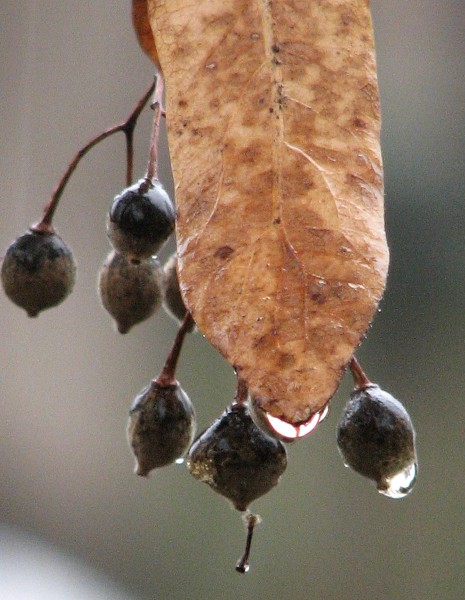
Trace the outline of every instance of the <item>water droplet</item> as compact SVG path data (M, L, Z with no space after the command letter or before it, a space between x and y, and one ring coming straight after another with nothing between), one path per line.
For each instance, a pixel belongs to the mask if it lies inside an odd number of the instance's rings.
M378 491L385 496L392 498L403 498L412 490L416 482L417 474L417 465L414 461L405 469L392 477L382 481L378 485Z
M325 419L329 411L329 405L327 404L320 412L319 424L320 423Z
M290 441L304 437L308 435L314 431L319 423L325 418L328 412L328 408L326 405L322 410L313 414L307 421L297 424L292 424L264 412L264 417L270 429L280 437Z
M175 464L179 465L183 464L185 460L184 457L180 457L182 458L179 458L175 460Z
M365 286L359 284L349 283L348 282L348 287L355 290L359 289L364 290L365 288Z
M317 426L328 414L328 404L317 412L312 414L307 420L296 424L293 424L272 415L264 411L254 397L249 397L248 403L251 416L257 426L263 431L272 437L285 442L291 442L306 436L313 432Z
M217 64L213 62L206 65L206 69L213 70L217 68Z
M242 574L246 573L249 571L250 565L247 563L243 564L238 561L238 563L236 566L236 571Z

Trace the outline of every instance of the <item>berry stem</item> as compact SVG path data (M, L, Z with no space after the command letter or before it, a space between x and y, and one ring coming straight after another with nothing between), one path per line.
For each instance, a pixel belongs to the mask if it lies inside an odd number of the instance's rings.
M154 113L148 161L146 178L151 181L154 179L158 179L158 152L159 140L161 117L165 114L163 107L164 78L161 72L157 74L152 105Z
M59 183L52 195L50 200L45 207L41 221L32 226L31 230L39 232L53 232L52 220L59 202L66 186L70 178L74 172L81 159L86 155L89 150L99 143L117 132L123 131L126 137L127 153L127 169L126 178L129 185L132 179L133 159L133 135L137 120L155 88L155 81L154 81L131 113L126 121L110 128L101 133L90 140L81 148L78 151L68 166Z
M239 560L236 565L236 571L242 574L248 572L249 568L249 558L253 533L255 527L260 521L259 515L254 514L248 511L244 515L244 519L247 524L247 533L246 544L244 552L242 556Z
M126 186L129 187L133 180L133 168L134 146L134 127L133 127L123 130L125 134L126 140ZM135 121L134 124L135 127Z
M237 377L237 386L234 398L234 403L241 405L245 405L247 402L248 394L248 390L247 386L245 382L241 377Z
M175 373L179 357L185 337L194 322L190 313L191 312L187 312L176 335L173 345L162 370L159 376L155 379L155 383L162 387L167 387L173 385L176 380Z
M362 389L373 384L368 378L357 359L353 356L349 363L349 367L351 371L354 381L355 385L355 389Z

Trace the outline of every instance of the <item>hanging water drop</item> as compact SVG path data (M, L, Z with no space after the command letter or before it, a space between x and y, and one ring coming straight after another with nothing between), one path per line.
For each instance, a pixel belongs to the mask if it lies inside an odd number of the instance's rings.
M414 462L397 474L379 483L378 484L377 488L380 493L388 497L397 499L405 497L413 488L415 484L417 476L417 464Z
M252 417L257 425L267 434L278 439L286 442L290 442L307 436L314 431L319 424L328 415L328 407L327 405L319 411L311 415L309 419L295 424L289 423L262 410L258 403L253 399L249 399L249 405Z

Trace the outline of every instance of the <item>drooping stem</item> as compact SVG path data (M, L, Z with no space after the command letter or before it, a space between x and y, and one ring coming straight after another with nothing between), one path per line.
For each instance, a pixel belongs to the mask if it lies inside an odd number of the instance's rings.
M190 313L191 312L187 312L176 335L173 345L160 374L155 380L158 385L163 387L167 387L174 384L176 380L175 373L179 357L186 334L190 331L194 322Z
M152 105L154 112L152 130L150 144L148 165L147 166L147 173L146 177L151 181L154 179L158 179L158 152L160 128L161 119L164 114L163 105L164 79L162 74L160 71L157 75L153 100Z
M355 389L362 389L373 384L368 378L357 359L356 359L354 355L349 363L349 367L351 371L354 381L355 385Z
M238 561L236 565L236 571L242 574L248 572L249 568L249 558L251 546L252 539L255 526L260 522L260 516L247 511L243 517L247 524L247 533L246 544L244 552L242 556Z
M41 232L53 231L52 224L52 220L64 190L70 178L81 160L91 148L116 133L122 131L126 135L127 165L126 181L130 184L132 180L133 156L133 135L137 120L150 97L155 87L155 80L145 93L129 116L126 121L110 128L101 133L90 140L78 151L68 166L58 185L52 195L50 200L45 207L41 221L31 227L32 230Z

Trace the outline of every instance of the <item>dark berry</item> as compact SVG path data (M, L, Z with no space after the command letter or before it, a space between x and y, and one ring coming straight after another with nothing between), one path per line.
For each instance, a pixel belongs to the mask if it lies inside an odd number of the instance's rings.
M379 492L391 497L403 497L414 487L417 469L415 445L415 432L409 416L402 404L378 386L370 383L364 387L356 389L352 394L337 428L337 442L345 463L358 473L375 481Z
M175 252L168 260L163 267L164 275L163 298L163 306L168 314L181 323L187 313L187 309L185 305L181 294L177 272L177 256ZM192 323L192 330L195 326L195 323Z
M3 260L1 274L3 286L6 294L15 304L25 309L30 317L35 317L41 311L59 304L68 296L74 286L76 274L76 266L70 249L56 233L51 231L45 232L29 230L10 245Z
M128 259L125 255L112 251L108 256L99 274L98 283L99 294L104 307L115 320L117 328L120 333L126 333L135 325L149 318L161 305L161 293L163 275L160 263L154 258L134 262Z
M175 211L172 201L158 180L141 179L135 184L127 188L120 194L115 197L110 209L107 222L107 233L114 248L118 251L125 254L131 259L143 259L155 254L162 246L174 230L175 220Z
M177 382L170 385L161 385L153 380L147 387L143 389L135 399L130 412L128 427L128 436L129 442L136 459L136 473L141 476L147 476L153 469L169 465L184 455L192 441L195 433L196 418L193 406L189 398Z
M215 491L230 500L238 511L245 511L253 500L267 493L277 484L287 465L287 451L281 442L266 435L254 424L246 405L234 403L204 432L197 438L191 447L188 457L188 468L195 478L206 483Z

